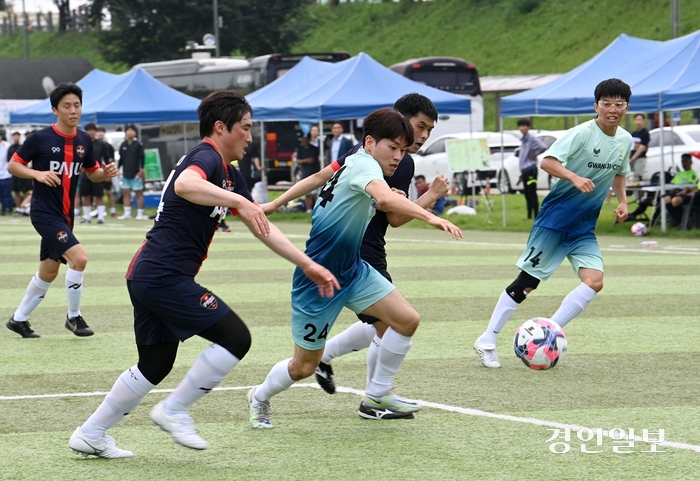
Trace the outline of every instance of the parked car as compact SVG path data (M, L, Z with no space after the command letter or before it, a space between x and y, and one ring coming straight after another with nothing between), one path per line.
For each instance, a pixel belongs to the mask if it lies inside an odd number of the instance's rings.
M664 127L663 140L664 162L665 170L675 172L682 169L680 157L684 153L691 153L693 162L693 169L700 174L700 125L685 125L672 127ZM647 161L643 180L649 180L654 173L660 171L661 167L661 130L657 128L650 131L650 140L647 153Z
M445 174L459 194L469 193L474 185L477 189L482 184L472 172L466 177L463 172L453 172L450 168L446 148L446 141L450 139L457 139L486 138L490 151L491 170L496 174L488 181L493 188L497 187L498 174L502 167L503 157L510 155L520 146L520 142L516 136L509 133L491 132L476 132L472 133L449 134L438 137L420 150L413 157L415 164L415 175L424 175L428 184L439 174Z
M498 179L498 187L501 192L524 191L524 185L520 179L519 153L520 149L519 146L512 154L504 159L503 166ZM554 142L566 132L566 130L554 131L547 131L543 130L537 131L531 130L531 134L536 136L540 140L549 148ZM541 190L550 190L553 180L549 174L540 168L538 174L537 188ZM539 167L544 156L540 155L537 160Z

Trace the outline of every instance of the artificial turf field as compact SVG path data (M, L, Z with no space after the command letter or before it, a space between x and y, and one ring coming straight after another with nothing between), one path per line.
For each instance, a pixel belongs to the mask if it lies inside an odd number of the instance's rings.
M635 237L600 237L606 268L606 287L584 312L565 329L570 342L567 357L553 371L529 371L512 353L512 332L526 318L552 315L562 299L578 282L567 263L522 304L498 340L502 369L483 369L471 345L483 330L498 296L517 274L514 263L524 247L527 234L467 231L459 242L436 230L406 227L388 232L389 269L399 289L423 316L414 344L395 382L397 393L423 401L424 407L414 420L368 421L356 416L365 377L364 353L354 353L333 361L339 392L329 397L309 379L272 399L272 430L249 429L245 396L248 387L261 382L274 363L292 355L289 294L293 267L267 249L234 220L232 233L218 233L197 280L223 299L244 319L254 335L252 350L216 390L192 407L198 431L212 446L206 451L186 450L149 423L148 411L174 388L206 344L197 338L183 343L175 369L141 405L109 432L121 447L135 452L132 459L110 460L76 457L66 445L72 431L93 412L120 373L136 363L130 306L123 276L150 223L112 221L104 225L77 225L76 234L88 251L82 313L96 333L92 338L77 338L64 328L66 305L64 282L65 267L31 320L41 339L23 339L3 327L0 332L0 480L145 480L187 479L464 480L567 480L698 479L700 339L697 319L700 308L700 239L665 239L654 249L641 247ZM38 263L39 238L26 218L1 218L0 223L0 304L4 322L17 306ZM613 452L623 444L604 435L601 443L579 441L580 427L633 430L638 438L626 454ZM568 453L552 454L548 439L569 425L572 429ZM300 248L304 245L308 224L277 224ZM656 433L663 428L665 441L649 454L650 444L641 441L643 429ZM337 334L356 319L344 310L330 334Z

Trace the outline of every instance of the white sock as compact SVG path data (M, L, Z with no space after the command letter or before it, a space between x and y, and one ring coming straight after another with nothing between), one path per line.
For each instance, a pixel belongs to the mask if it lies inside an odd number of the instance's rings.
M105 431L116 424L136 407L150 390L155 387L142 375L136 365L121 374L114 384L111 390L97 409L82 426L83 433L89 438L98 439L105 435Z
M30 281L27 287L25 295L19 306L13 315L13 319L18 322L26 322L28 316L39 304L44 298L51 284L50 282L45 282L39 278L39 273L37 272Z
M142 217L144 213L144 209L137 209L137 215L138 217Z
M496 344L497 333L499 333L515 311L518 304L513 300L507 292L503 291L495 307L486 330L481 337L481 342L488 344Z
M106 207L103 205L99 205L97 206L98 216L98 220L104 220L105 218L106 211Z
M381 343L381 338L377 335L375 335L368 349L367 358L367 374L366 385L369 385L374 375L376 368L377 364L377 360Z
M552 321L562 327L569 323L574 317L581 313L586 306L593 300L597 292L583 282L564 298L561 305L551 318Z
M327 342L321 362L329 364L333 358L342 356L351 352L358 351L369 347L376 332L376 330L369 324L358 321Z
M83 216L84 218L89 220L90 218L91 207L89 205L87 206L83 206Z
M218 385L231 370L237 365L240 360L223 347L217 344L213 344L204 350L181 382L165 401L165 412L170 415L180 412L187 412L189 407Z
M81 315L80 308L82 296L84 271L77 271L69 268L66 273L65 282L68 300L68 317L71 318Z
M110 207L110 214L115 214L117 212L116 207Z
M254 392L255 398L259 401L269 401L273 396L290 388L295 382L290 376L288 366L291 360L291 358L279 362L275 364L267 376L264 382L256 387Z
M129 206L125 206L124 209L124 215L127 216L131 216L131 207Z
M80 209L76 207L74 209L74 216L76 217L80 216Z
M386 331L381 341L377 361L377 365L372 379L367 387L366 395L375 399L380 399L386 395L391 391L393 380L412 344L412 337L401 335L389 327Z

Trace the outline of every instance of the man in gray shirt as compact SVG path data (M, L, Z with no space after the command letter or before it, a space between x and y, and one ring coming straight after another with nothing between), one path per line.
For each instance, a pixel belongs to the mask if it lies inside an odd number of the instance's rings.
M539 211L539 202L537 194L538 165L537 160L537 156L547 150L546 145L540 140L529 133L531 124L529 118L523 118L518 121L518 128L522 134L521 145L519 156L519 163L527 208L527 218L532 219L536 217Z

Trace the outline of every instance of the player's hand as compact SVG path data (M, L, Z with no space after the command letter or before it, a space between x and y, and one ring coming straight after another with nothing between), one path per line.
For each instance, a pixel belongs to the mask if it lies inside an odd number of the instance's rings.
M236 207L241 218L248 223L255 234L268 237L270 232L270 229L268 221L264 211L257 205L247 201L240 203L242 204Z
M302 267L304 274L317 285L320 296L326 298L332 298L335 290L340 290L340 286L339 283L333 274L326 268L312 261L309 265Z
M430 225L446 232L451 235L454 239L458 240L464 237L461 229L445 219L436 216L432 216L432 218L428 222Z
M61 184L61 180L57 173L49 171L37 171L36 174L35 180L41 183L43 183L51 187L55 187Z
M392 193L393 192L403 196L407 198L408 196L405 192L397 188L393 187L391 189Z
M102 168L107 175L107 180L117 176L119 172L118 171L116 167L113 163L107 164L104 162L102 162Z
M430 185L429 190L435 195L437 199L441 198L448 194L449 191L448 180L446 176L440 173L433 181Z
M267 203L259 204L260 207L266 215L270 215L276 212L277 208L274 202L269 202Z
M590 179L578 176L571 181L575 187L583 193L588 193L592 192L595 187L595 185Z
M628 209L626 204L621 204L619 205L618 205L613 214L615 217L617 221L617 223L622 223L626 221L628 216Z

